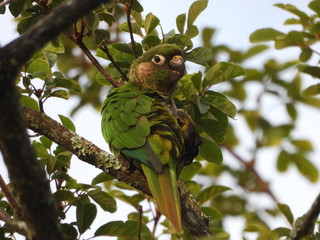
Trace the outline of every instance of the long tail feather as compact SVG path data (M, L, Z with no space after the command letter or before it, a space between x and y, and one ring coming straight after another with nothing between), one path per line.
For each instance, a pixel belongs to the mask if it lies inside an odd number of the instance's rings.
M164 166L163 171L160 175L147 166L142 163L142 168L147 179L148 184L156 204L160 212L167 217L167 218L172 224L177 232L181 234L182 230L181 212L180 199L179 194L177 186L177 179L176 174L174 169L169 169L169 166Z

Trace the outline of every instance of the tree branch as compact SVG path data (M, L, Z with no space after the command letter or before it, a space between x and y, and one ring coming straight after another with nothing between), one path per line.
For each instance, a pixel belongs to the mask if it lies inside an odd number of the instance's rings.
M300 219L297 220L291 233L290 238L292 240L299 240L308 235L313 233L314 229L315 223L320 213L320 195L319 193L316 199L311 207L307 213L303 215Z
M28 236L28 230L26 224L23 222L19 222L14 220L4 211L0 209L0 220L1 220L7 224L13 231L15 231L20 234L29 238L33 237L32 236Z
M26 108L24 108L24 113L28 128L47 137L76 155L79 159L88 163L107 172L114 177L132 186L150 196L151 194L147 184L145 178L140 171L136 170L128 172L129 165L128 162L122 159L118 159L112 155L107 153L96 146L92 143L66 128L43 113ZM209 220L201 211L182 181L179 181L179 188L180 192L183 221L185 227L188 232L195 237L205 236L211 233L208 227Z
M17 217L21 220L23 220L23 218L21 208L17 202L16 201L4 180L0 174L0 187L2 190L2 191L7 199L13 211Z
M235 152L228 146L224 144L223 147L236 159L242 164L245 166L248 171L252 173L256 180L259 184L261 186L261 190L269 195L276 204L278 201L276 197L272 191L269 186L269 183L264 180L256 170L254 167L254 162L250 161L248 162L244 160Z
M0 148L6 165L8 170L11 183L16 193L16 197L23 211L24 220L28 227L28 235L32 236L33 240L51 240L64 239L60 226L57 213L45 172L38 161L33 148L30 143L22 113L19 101L20 97L15 86L15 80L21 66L27 62L36 51L40 49L49 41L57 37L59 33L67 29L70 25L87 12L108 0L84 0L80 1L74 0L65 3L34 24L31 28L18 38L4 47L0 49Z
M67 32L65 32L65 35L76 44L79 46L79 47L85 54L92 63L99 71L110 83L114 88L121 86L122 84L118 82L106 71L92 54L88 48L85 45L82 40L82 36L78 38Z

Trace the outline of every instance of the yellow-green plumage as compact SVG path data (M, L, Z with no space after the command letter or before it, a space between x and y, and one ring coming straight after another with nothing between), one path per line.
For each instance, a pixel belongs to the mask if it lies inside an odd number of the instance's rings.
M184 64L181 51L176 45L164 44L149 50L134 62L131 68L129 83L111 91L103 104L102 115L102 132L105 139L114 153L122 156L131 161L140 163L142 171L146 177L149 187L159 211L167 217L178 233L182 231L182 226L179 194L177 184L178 175L181 171L184 164L192 159L197 152L198 145L193 143L187 145L186 140L194 136L194 128L192 128L193 133L187 133L185 121L193 126L192 120L175 110L175 106L172 105L172 97L178 81L184 73ZM196 149L190 154L184 148L188 146ZM180 114L184 124L178 121ZM186 153L189 155L187 160Z

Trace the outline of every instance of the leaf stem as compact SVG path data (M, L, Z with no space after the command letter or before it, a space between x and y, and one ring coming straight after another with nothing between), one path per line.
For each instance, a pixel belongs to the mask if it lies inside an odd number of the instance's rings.
M17 217L21 220L23 219L23 216L22 211L20 206L15 199L11 193L11 192L8 187L1 175L0 176L0 187L2 190L2 191L7 199L12 209Z
M105 53L106 53L107 56L113 65L118 71L122 76L125 81L129 81L129 80L122 70L121 69L116 63L113 58L108 49L108 47L105 41L104 41L100 44L99 48Z
M92 63L101 73L111 84L112 86L116 88L121 86L122 84L118 82L106 71L92 54L88 48L85 45L82 40L82 36L77 36L73 35L68 32L64 32L67 37L75 43L76 43L89 59Z
M126 12L127 20L129 31L131 43L131 47L134 55L136 59L137 58L139 57L137 52L135 43L134 39L132 26L131 21L131 11L133 4L134 0L130 0L130 3L128 4L126 4Z

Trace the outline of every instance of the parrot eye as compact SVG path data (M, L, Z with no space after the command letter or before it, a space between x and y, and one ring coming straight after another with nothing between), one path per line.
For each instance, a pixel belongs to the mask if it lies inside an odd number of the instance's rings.
M159 56L158 54L154 56L152 60L156 65L162 65L165 61L166 60L164 56L160 55Z

